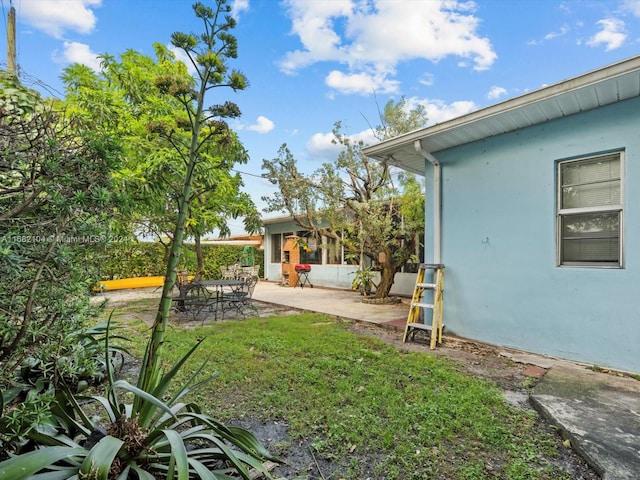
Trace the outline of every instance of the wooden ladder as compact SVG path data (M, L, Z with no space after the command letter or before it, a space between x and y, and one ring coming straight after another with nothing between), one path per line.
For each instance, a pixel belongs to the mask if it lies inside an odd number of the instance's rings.
M427 264L421 263L419 267L404 334L403 341L406 342L409 336L414 337L417 331L430 331L430 347L432 350L436 348L436 343L442 343L443 322L442 318L443 308L444 274L445 268L443 264ZM432 321L430 326L426 322L426 314L424 323L420 321L420 313L421 309L428 309L432 310ZM425 282L426 270L432 270L434 273L434 283ZM425 303L424 296L425 291L433 291L433 303Z

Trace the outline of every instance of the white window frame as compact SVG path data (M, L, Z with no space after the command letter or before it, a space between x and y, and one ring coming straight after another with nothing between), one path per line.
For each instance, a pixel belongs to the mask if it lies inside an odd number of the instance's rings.
M557 162L556 187L557 198L556 199L556 230L557 234L556 243L556 266L561 267L617 268L623 268L623 258L624 194L625 179L624 170L624 151L615 151L602 154L594 155ZM619 160L620 172L620 196L618 204L587 207L569 208L563 208L562 197L562 186L563 181L562 174L562 166L573 163L591 162L600 158L612 157L617 156ZM618 234L618 260L613 262L579 261L565 261L563 258L563 218L581 214L598 213L601 212L609 212L618 214L619 229Z

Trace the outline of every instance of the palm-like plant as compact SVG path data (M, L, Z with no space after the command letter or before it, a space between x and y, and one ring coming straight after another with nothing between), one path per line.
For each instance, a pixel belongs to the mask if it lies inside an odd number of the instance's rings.
M270 474L262 464L261 459L275 460L251 433L239 427L225 426L200 410L195 404L179 402L181 398L205 381L195 382L202 367L174 394L169 394L168 387L184 364L198 347L198 343L166 373L159 373L154 380L154 388L146 392L124 380L116 380L112 368L108 365L108 386L106 396L79 397L64 389L59 393L52 412L52 423L41 425L28 436L38 447L31 452L14 457L0 463L0 478L15 479L25 478L54 480L73 479L127 479L152 480L157 478L178 479L250 479L250 469L255 469L271 479ZM123 403L120 398L123 393L134 400L129 404ZM107 417L95 416L100 406ZM94 415L91 419L84 410L93 410Z

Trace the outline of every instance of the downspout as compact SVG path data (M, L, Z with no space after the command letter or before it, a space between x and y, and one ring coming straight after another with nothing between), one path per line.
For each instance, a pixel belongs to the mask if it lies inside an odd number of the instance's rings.
M424 150L420 140L416 140L414 143L414 148L421 156L432 164L434 168L434 189L433 194L434 236L433 243L434 247L433 256L433 263L437 264L441 264L441 164L431 153Z

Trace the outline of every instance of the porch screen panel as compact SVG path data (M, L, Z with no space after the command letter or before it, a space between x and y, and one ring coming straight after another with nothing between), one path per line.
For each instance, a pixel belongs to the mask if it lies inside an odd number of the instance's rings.
M282 234L271 234L271 263L281 263L282 257L281 258L282 252Z

